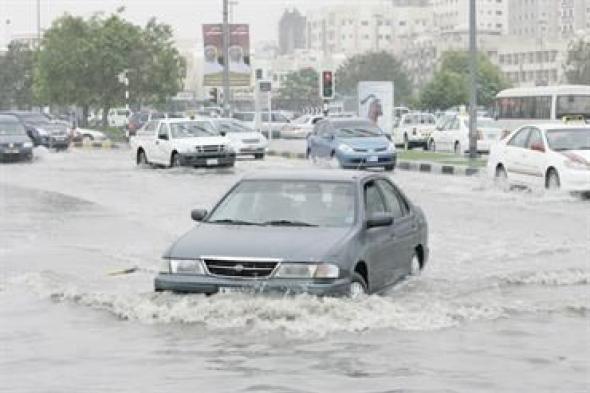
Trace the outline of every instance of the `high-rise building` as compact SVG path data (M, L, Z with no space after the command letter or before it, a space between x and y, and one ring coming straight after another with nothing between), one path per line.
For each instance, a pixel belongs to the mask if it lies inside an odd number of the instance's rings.
M306 20L305 16L301 15L297 9L285 10L279 22L279 49L281 54L288 54L292 53L297 49L303 49L306 45Z
M550 40L568 38L576 34L578 31L590 28L590 0L515 0L509 2L509 34L522 37Z
M432 0L431 5L433 9L435 25L442 35L449 33L453 34L466 32L469 30L470 0ZM506 34L508 31L508 4L509 0L491 0L489 1L477 1L477 25L479 34L488 34L495 35ZM510 0L512 2L518 2L521 0Z
M583 30L587 28L587 8L588 0L560 0L559 3L557 12L559 33L563 39L575 34L579 31Z

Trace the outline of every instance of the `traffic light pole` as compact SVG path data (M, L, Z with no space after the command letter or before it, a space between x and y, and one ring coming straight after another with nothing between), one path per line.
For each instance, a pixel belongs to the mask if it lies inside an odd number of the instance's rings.
M469 119L469 158L472 160L477 158L477 66L477 35L476 0L470 0L470 35L469 39L470 43L470 60L469 64L470 74L470 96Z
M223 111L225 116L228 117L230 116L230 104L229 99L230 95L229 66L229 42L230 36L228 18L228 6L228 0L223 0L223 56L224 60L223 73Z

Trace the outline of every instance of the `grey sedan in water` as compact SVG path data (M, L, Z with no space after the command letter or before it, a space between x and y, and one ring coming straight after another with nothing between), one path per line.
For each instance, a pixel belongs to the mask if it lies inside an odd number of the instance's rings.
M155 291L191 292L211 294L244 290L266 292L308 293L320 295L348 295L354 297L361 294L379 292L412 274L418 274L428 259L428 232L426 219L421 209L412 203L388 177L379 173L338 171L268 172L246 176L231 188L210 213L204 210L193 210L191 216L199 224L175 242L164 254L164 265L155 280Z

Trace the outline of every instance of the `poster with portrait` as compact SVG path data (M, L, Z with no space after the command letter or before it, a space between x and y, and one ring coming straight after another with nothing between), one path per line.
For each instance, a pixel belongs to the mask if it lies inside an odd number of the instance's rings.
M230 86L250 86L251 80L250 51L249 36L249 25L245 24L230 24L229 55ZM204 86L223 86L223 69L225 62L223 54L223 24L203 24L203 31L204 53L204 65L203 69L204 79Z
M391 134L393 126L394 90L394 84L390 81L364 81L358 83L358 100L359 116L368 119L377 125L386 133Z

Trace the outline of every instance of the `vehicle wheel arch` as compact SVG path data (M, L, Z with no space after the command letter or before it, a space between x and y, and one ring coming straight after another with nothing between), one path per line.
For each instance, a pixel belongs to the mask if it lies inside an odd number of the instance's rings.
M352 271L358 273L364 279L366 284L370 288L369 272L368 267L368 266L364 260L360 260L356 262Z
M545 187L548 188L549 186L549 177L552 172L557 176L558 180L560 180L558 169L553 166L549 166L545 171L545 176L544 174L545 180Z
M424 268L425 260L424 249L422 245L423 244L419 244L415 247L415 251L416 255L418 258L420 266L420 270L422 270Z

